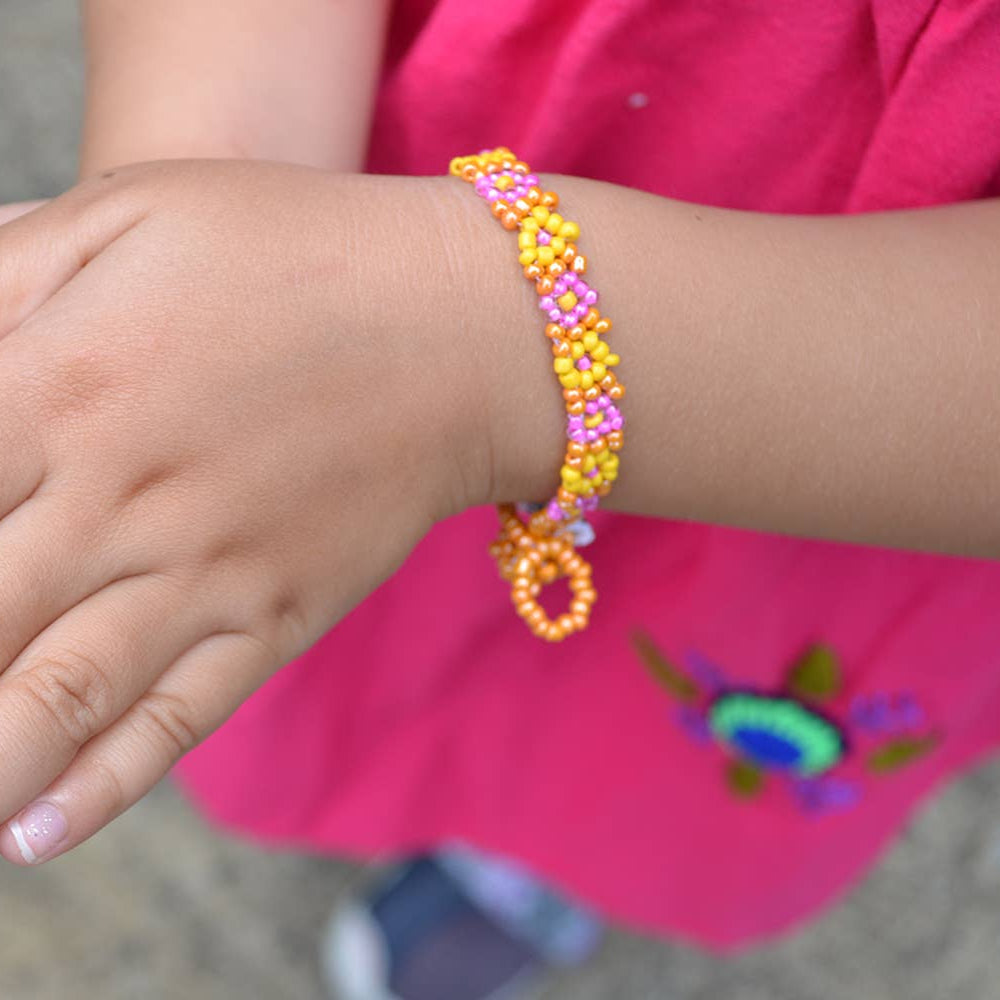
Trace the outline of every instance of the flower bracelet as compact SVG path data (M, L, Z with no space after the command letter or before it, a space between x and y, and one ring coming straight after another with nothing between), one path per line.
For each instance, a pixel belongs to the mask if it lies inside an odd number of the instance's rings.
M598 294L584 278L588 264L575 245L581 230L557 212L558 195L542 190L537 176L509 150L503 147L453 159L450 174L472 184L506 230L518 230L519 263L538 294L538 305L549 321L544 329L554 356L553 368L561 384L567 412L567 445L558 492L548 504L500 504L501 533L490 548L503 578L512 583L511 597L518 613L537 637L556 642L586 628L596 596L589 565L575 550L592 542L595 533L585 518L609 492L618 474L618 452L622 449L624 420L617 405L625 393L613 370L620 362L603 338L613 324L596 309ZM572 596L568 611L551 620L537 600L541 588L566 575Z

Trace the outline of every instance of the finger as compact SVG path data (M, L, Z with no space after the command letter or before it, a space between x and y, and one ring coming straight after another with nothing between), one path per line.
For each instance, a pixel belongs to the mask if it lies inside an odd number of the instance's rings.
M38 798L9 821L0 832L0 854L9 861L22 865L47 861L80 844L145 795L183 755L225 721L235 708L265 681L279 665L275 652L245 632L216 634L198 643L180 658L114 726L87 744L64 772Z
M34 200L0 205L0 225L7 223L38 208L47 203L45 200Z
M97 520L77 503L74 491L50 489L47 482L21 502L0 521L0 642L0 674L45 629L76 605L130 570L114 564L106 546L95 546L94 541L102 532ZM5 505L15 498L0 488L0 498ZM2 486L12 488L6 481Z
M145 217L145 204L135 185L95 178L25 214L18 215L0 228L0 337L6 336L24 322L46 301L77 274L91 260Z
M68 766L81 747L115 722L187 648L208 631L203 613L181 586L158 574L146 574L118 581L86 599L43 632L0 679L0 817L6 818L33 799Z

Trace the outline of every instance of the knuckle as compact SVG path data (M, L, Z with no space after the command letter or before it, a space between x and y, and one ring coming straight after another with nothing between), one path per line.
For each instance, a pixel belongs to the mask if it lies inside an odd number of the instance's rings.
M131 803L120 775L111 762L98 757L89 761L88 783L95 791L101 803L105 816L109 819L122 813Z
M162 692L149 692L139 703L137 707L147 727L166 750L172 763L193 749L200 741L191 706L182 697Z
M66 741L75 746L82 745L102 730L112 714L115 700L113 685L96 660L82 653L65 651L57 656L48 656L42 664L27 671L22 678L26 695L36 708L46 715L63 735Z
M308 626L307 621L308 617L301 596L294 587L289 586L272 592L264 608L264 619L267 624L267 635L274 637L274 641L287 636L296 637L306 632Z
M134 506L145 498L153 494L158 494L179 484L184 478L182 470L175 464L160 462L141 469L123 484L118 491L117 502L119 507L126 508Z
M265 587L255 596L248 596L244 609L245 614L239 634L273 658L280 659L279 650L299 647L309 629L309 618L304 601L297 588L290 584Z
M32 390L33 401L43 420L50 422L74 421L93 410L97 406L110 400L118 400L130 393L130 379L117 362L101 347L50 356L34 370Z

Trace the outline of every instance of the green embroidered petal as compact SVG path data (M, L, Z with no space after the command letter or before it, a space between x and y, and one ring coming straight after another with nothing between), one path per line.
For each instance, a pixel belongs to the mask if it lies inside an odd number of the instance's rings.
M835 653L829 647L817 645L810 648L792 670L789 677L788 692L797 698L815 701L828 701L839 695L842 685L841 670Z
M887 773L899 770L924 757L938 746L939 740L935 734L920 738L902 737L890 742L872 752L867 759L866 763L869 770L876 773Z
M651 637L646 632L635 630L630 637L634 649L643 663L652 675L672 696L685 703L692 703L698 700L700 692L696 684L686 675L670 663Z

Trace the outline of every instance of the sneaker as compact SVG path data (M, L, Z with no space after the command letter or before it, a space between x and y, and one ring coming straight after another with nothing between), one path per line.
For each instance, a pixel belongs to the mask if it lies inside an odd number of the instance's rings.
M592 917L556 896L520 867L463 849L411 860L361 900L351 900L336 911L327 928L320 958L329 991L336 1000L521 1000L528 996L551 963L572 964L590 954L600 937L600 925Z

